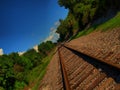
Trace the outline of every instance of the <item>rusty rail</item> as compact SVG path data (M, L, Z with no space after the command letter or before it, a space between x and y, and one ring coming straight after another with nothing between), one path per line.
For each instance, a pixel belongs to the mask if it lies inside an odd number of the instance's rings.
M111 67L115 68L120 71L120 65L119 65L109 62L106 61L98 58L90 55L86 53L82 52L81 52L78 50L71 47L67 45L62 45L65 47L72 50L76 51L85 55L89 57L91 57L98 61L99 61L108 65L113 66Z
M65 68L64 59L62 56L61 52L60 54L60 48L62 47L58 47L58 53L59 55L60 63L62 74L63 78L62 76L63 80L63 85L65 90L71 90L70 85L68 79L67 73Z
M63 85L64 90L70 90L74 88L79 86L77 85L80 84L80 80L78 84L75 85L74 86L74 87L70 84L69 84L71 81L67 79L69 78L67 74L69 72L66 70L66 66L64 65L66 65L65 61L64 56L61 50L63 49L61 47L67 48L68 49L74 52L75 52L76 55L79 55L76 53L80 53L78 54L91 58L95 61L96 61L98 65L99 64L103 65L103 66L100 67L102 68L104 73L107 75L108 75L107 78L108 76L112 77L114 80L115 78L115 80L118 84L120 81L118 80L107 71L106 72L107 69L103 67L105 66L104 65L108 65L107 66L110 70L110 68L114 71L115 70L116 71L117 69L118 73L120 71L119 67L115 67L117 66L110 64L112 63L106 63L101 60L100 60L97 58L89 55L81 52L75 49L70 47L63 44L60 46L59 46L57 51L58 51L59 58L62 75ZM100 78L102 79L97 79L97 81L95 81L95 82L92 86L86 87L90 89L91 89L95 88L98 84L99 82L100 84L101 80L103 80L105 76L104 75ZM118 85L117 85L114 87L118 90L120 88L120 84ZM81 83L82 81L82 80L86 79L84 78L88 76L84 76L83 78L82 76ZM93 65L95 65L95 62L94 64L89 62L89 61L87 62Z

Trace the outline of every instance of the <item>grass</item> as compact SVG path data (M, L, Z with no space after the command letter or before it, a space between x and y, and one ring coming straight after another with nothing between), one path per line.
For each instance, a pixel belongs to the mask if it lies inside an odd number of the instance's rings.
M50 61L51 60L54 53L55 52L51 52L49 56L48 56L42 60L42 64L40 64L40 65L36 67L32 70L31 71L28 75L28 77L27 77L30 83L34 85L32 87L31 90L38 90L39 84L40 86L40 81L41 81L46 72L46 69Z
M108 21L98 26L98 29L102 30L103 31L104 31L118 27L120 27L120 11L117 15Z
M105 31L110 30L114 28L120 27L120 12L118 12L116 16L105 22L99 25L95 25L90 28L86 30L81 31L77 34L76 35L71 37L70 40L80 37L84 35L86 35L94 31L101 30L101 31Z

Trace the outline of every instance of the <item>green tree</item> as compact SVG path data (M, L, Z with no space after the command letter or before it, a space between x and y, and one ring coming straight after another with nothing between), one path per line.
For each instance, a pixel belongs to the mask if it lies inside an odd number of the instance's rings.
M38 45L38 49L40 53L42 56L43 57L44 57L49 54L49 53L55 46L54 42L53 44L52 41L45 41L47 42L42 42L42 43Z
M14 85L15 81L15 79L13 69L13 62L10 61L8 56L6 55L2 55L4 56L0 56L0 63L1 61L0 66L0 86L1 86L6 90L13 90Z
M57 29L57 33L61 34L60 35L60 37L59 41L63 41L67 39L65 38L69 38L70 34L72 36L76 32L83 30L89 25L96 20L101 17L105 15L107 15L105 14L109 12L108 11L112 9L112 10L117 11L120 9L120 5L117 4L120 3L120 1L118 0L58 0L58 4L62 7L64 7L69 10L67 17L63 20L60 20L60 25ZM74 30L71 30L72 29Z
M41 63L41 58L39 54L40 53L37 53L34 49L30 49L25 53L22 55L27 58L22 58L26 60L24 62L29 64L31 66L26 66L28 67L33 66L30 68L32 68ZM29 60L29 61L28 62L28 60Z

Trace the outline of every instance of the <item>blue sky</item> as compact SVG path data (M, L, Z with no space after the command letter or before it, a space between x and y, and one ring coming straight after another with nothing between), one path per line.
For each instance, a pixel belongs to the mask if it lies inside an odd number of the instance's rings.
M57 4L57 0L0 0L0 48L2 48L5 54L7 54L13 52L20 52L28 50L30 48L31 48L42 41L44 41L47 37L50 38L51 32L52 31L53 33L60 18L64 19L67 15L67 10L61 7Z

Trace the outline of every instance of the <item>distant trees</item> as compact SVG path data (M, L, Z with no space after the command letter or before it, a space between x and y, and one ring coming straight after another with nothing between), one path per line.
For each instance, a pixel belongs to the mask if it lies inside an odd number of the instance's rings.
M6 90L19 90L25 86L25 85L29 83L27 79L26 80L27 75L30 71L31 70L40 64L42 64L42 59L46 57L51 51L55 46L55 44L50 41L46 41L48 42L44 42L38 45L39 52L37 52L33 49L30 49L21 56L20 57L18 53L12 53L8 55L4 55L0 56L0 89L2 88Z
M117 4L120 3L120 1L118 0L58 0L58 4L63 7L64 7L69 10L67 17L63 20L60 21L60 25L57 30L57 31L60 35L60 37L59 41L62 41L69 38L69 34L73 35L71 33L72 31L74 35L77 31L83 30L88 24L93 22L95 20L104 15L111 9L119 10L120 9L120 5Z
M38 52L37 53L34 49L30 49L25 53L24 53L22 57L24 60L25 61L21 63L24 63L24 66L26 63L26 68L30 69L36 66L41 63L42 57L41 58ZM28 60L29 60L29 61L28 62Z
M39 45L38 46L39 53L43 56L40 57L44 57L47 56L50 52L55 46L55 44L50 41L45 41L47 42L43 42Z

